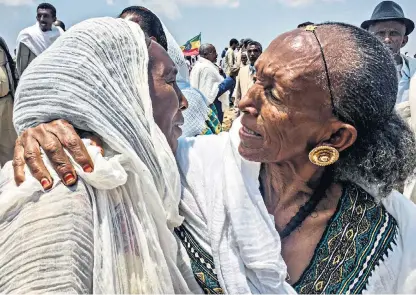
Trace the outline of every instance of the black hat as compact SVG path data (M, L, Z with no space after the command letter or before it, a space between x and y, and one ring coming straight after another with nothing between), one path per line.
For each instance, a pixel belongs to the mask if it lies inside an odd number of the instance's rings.
M404 13L401 7L396 3L392 1L384 1L377 5L373 12L371 19L363 22L360 27L367 30L373 24L380 21L397 20L401 21L405 24L406 28L406 35L408 35L414 30L415 26L414 22L412 20L405 18Z

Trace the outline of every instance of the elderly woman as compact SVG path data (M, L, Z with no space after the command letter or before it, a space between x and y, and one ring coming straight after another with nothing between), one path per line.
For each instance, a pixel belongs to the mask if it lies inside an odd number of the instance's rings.
M414 249L416 224L416 206L394 190L412 174L416 166L416 149L414 135L394 111L397 92L396 70L390 54L377 39L365 31L349 25L333 23L307 27L284 34L275 39L256 63L257 81L239 106L243 113L240 124L235 124L229 134L180 140L176 156L182 176L182 200L180 206L186 222L175 231L186 245L193 270L201 285L209 283L211 291L237 290L237 294L246 291L245 279L253 292L270 292L274 282L278 284L281 273L273 265L278 265L276 255L281 250L287 269L287 281L300 293L416 293L416 254ZM48 171L39 167L40 158L31 159L30 163L38 180L49 175ZM43 133L45 129L57 133L54 122L31 130L33 136ZM22 156L21 148L16 152L17 165ZM276 248L277 231L283 241ZM64 145L71 151L82 148ZM30 154L39 144L27 148ZM225 276L231 272L242 269L233 276ZM16 165L16 176L20 175L20 166ZM52 155L52 162L63 161ZM24 146L29 142L25 134ZM391 61L379 63L378 59Z

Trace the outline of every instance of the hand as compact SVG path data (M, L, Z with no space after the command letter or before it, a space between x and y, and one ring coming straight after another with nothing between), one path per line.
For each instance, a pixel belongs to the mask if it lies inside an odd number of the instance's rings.
M89 173L93 172L94 166L85 146L72 125L63 120L56 120L27 130L23 132L16 142L13 162L15 183L19 185L24 182L25 178L24 168L26 163L32 175L41 183L42 187L46 190L51 188L53 184L53 180L45 166L39 149L42 148L49 159L54 169L57 173L64 184L68 186L75 184L77 181L77 175L74 168L64 150L65 149L69 152L75 161L82 167L85 172ZM91 136L91 141L93 145L101 146L101 142L97 137Z

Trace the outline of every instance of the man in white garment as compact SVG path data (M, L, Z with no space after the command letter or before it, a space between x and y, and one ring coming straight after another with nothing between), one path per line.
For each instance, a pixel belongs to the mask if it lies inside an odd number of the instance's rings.
M56 27L53 23L57 20L56 15L56 8L52 5L48 3L42 3L37 8L36 24L21 31L18 36L16 45L17 51L16 65L19 76L21 76L24 71L30 63L53 43L64 31L59 27Z
M397 78L399 82L398 95L396 105L396 110L407 123L416 131L416 81L415 75L416 69L416 59L401 53L400 50L408 43L408 37L414 29L415 25L413 21L405 17L403 10L398 4L392 1L382 1L375 9L370 20L363 22L361 27L368 30L380 39L392 52L396 64L397 72ZM416 180L413 180L405 186L404 194L416 203ZM411 84L415 84L415 86L410 87Z
M229 107L229 92L235 85L234 79L230 77L225 78L221 76L218 66L215 64L218 56L215 47L211 44L202 44L199 50L200 55L198 60L193 67L190 76L190 83L192 87L201 91L207 99L209 105L214 104L217 110L220 123L223 121L223 114Z

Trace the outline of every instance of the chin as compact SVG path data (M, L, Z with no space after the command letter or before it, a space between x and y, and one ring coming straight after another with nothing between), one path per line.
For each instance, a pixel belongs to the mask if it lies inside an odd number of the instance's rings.
M239 154L246 160L253 162L257 162L261 163L263 159L261 151L256 149L249 149L243 146L241 142L238 148Z

